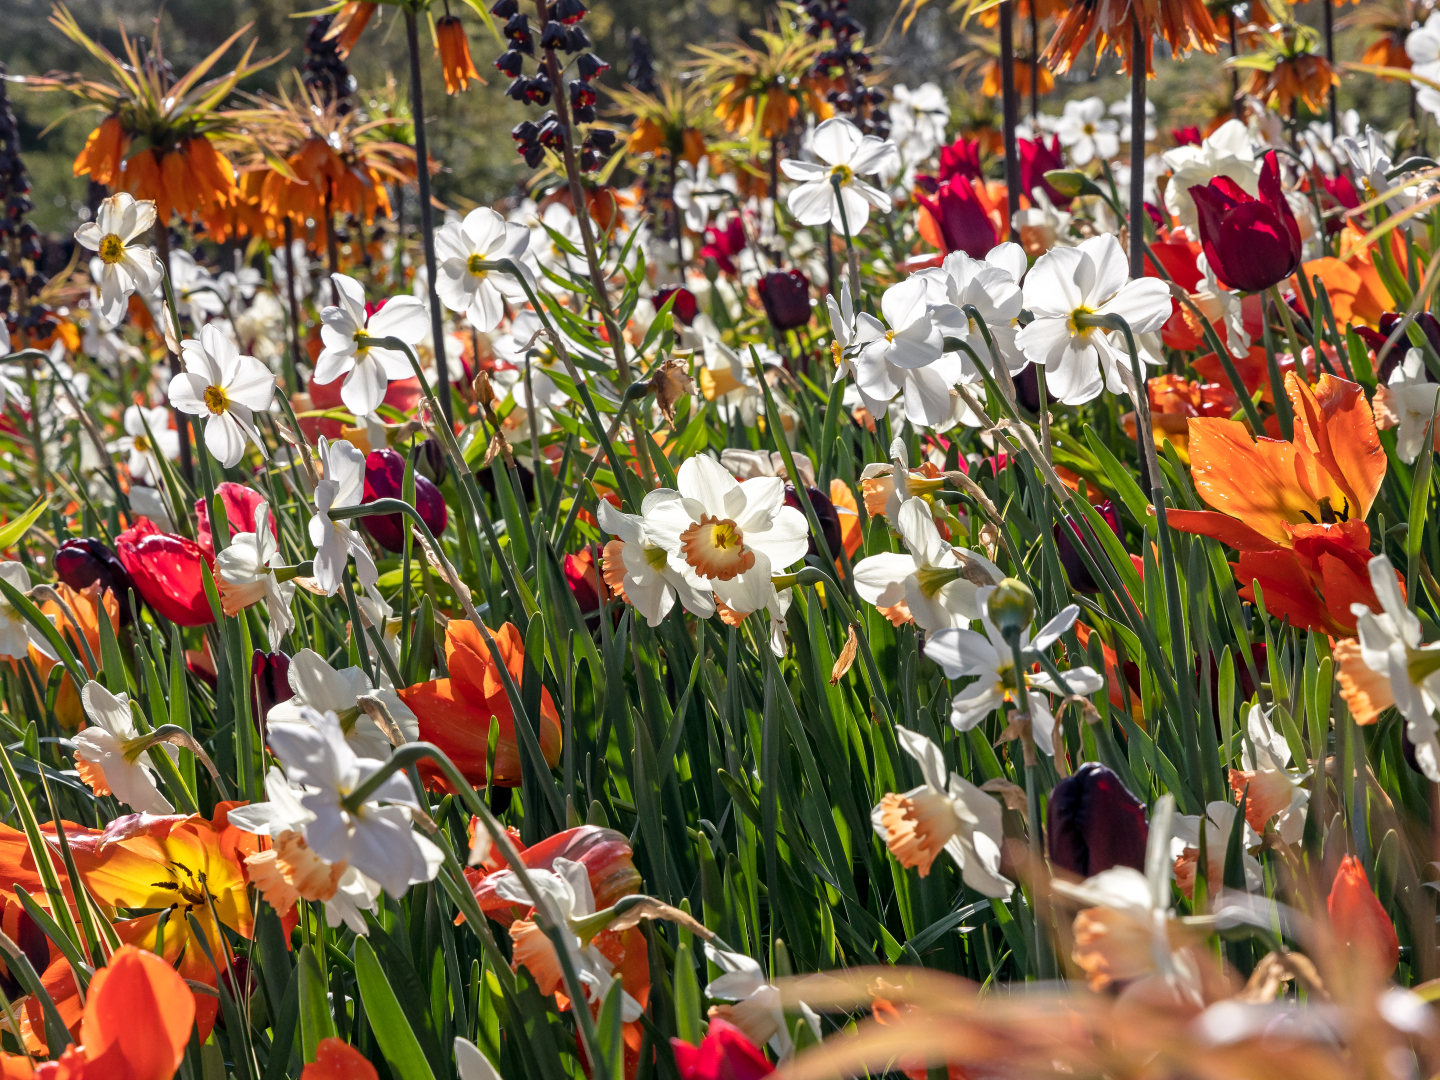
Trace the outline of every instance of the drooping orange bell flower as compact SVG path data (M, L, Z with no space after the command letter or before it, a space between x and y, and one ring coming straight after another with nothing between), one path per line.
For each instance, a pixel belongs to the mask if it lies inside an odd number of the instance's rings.
M1294 440L1289 442L1263 437L1255 439L1241 422L1216 418L1196 418L1189 420L1189 448L1196 491L1213 511L1170 511L1169 520L1177 529L1212 537L1244 552L1294 547L1293 526L1364 521L1381 485L1387 464L1369 404L1360 385L1325 374L1313 390L1292 372L1285 376L1285 385L1294 413Z
M129 140L125 133L119 115L109 115L88 136L84 147L73 163L73 173L76 177L88 175L95 183L106 186L112 185L120 172Z
M471 81L485 84L473 63L464 27L458 16L446 15L436 21L436 36L447 96L467 90Z
M1133 4L1128 0L1081 0L1068 6L1041 58L1057 75L1067 72L1084 51L1087 44L1094 42L1096 64L1110 50L1121 59L1123 70L1128 74L1135 59L1131 56L1135 18L1140 18L1142 35L1146 43L1144 61L1146 72L1153 72L1153 47L1156 37L1163 37L1175 53L1182 54L1197 48L1212 54L1216 52L1217 35L1211 15L1202 0L1151 0L1147 3Z
M1030 97L1032 90L1032 82L1038 77L1038 85L1035 91L1041 94L1047 94L1054 88L1054 75L1046 66L1036 64L1026 59L1018 58L1013 61L1015 91L1020 98ZM999 98L1003 90L1002 72L999 59L991 60L985 67L981 93L986 96Z
M470 782L478 786L485 783L489 728L492 716L499 725L493 784L516 787L521 781L521 749L517 741L513 711L497 664L479 631L469 621L456 619L447 627L445 647L449 676L398 690L400 697L418 718L420 738L441 747ZM553 767L560 757L562 735L558 714L547 690L541 691L537 738L546 763ZM514 624L506 623L492 633L500 658L517 686L522 682L525 655L523 639ZM420 775L432 789L450 791L450 784L429 762L420 763Z
M1338 943L1344 944L1364 961L1374 965L1375 971L1383 978L1393 971L1399 959L1399 944L1391 919L1373 892L1362 864L1355 857L1348 855L1342 859L1327 900L1327 906L1332 930Z
M304 1067L300 1080L378 1080L378 1073L372 1064L358 1051L337 1037L328 1037L317 1043L315 1060Z
M102 831L66 824L66 834L77 869L89 892L100 902L114 907L152 909L152 914L114 922L120 941L160 955L185 978L214 988L218 982L217 970L206 955L190 917L197 923L216 965L227 966L227 947L216 921L244 937L252 936L253 919L234 835L224 817L229 804L223 804L214 822L199 816L131 814L118 818ZM0 891L13 895L16 886L23 886L45 904L44 893L24 833L0 825ZM40 978L65 1023L72 1027L82 1016L79 996L70 965L62 956L52 962ZM213 1025L219 1004L217 996L195 995L194 1015L203 1042ZM39 1038L44 1028L39 1002L28 999L24 1009L32 1032ZM67 876L54 850L50 856L63 883ZM53 825L47 824L41 830L53 836Z
M337 51L341 59L346 59L378 8L378 3L350 1L343 5L333 21L326 38L336 40Z

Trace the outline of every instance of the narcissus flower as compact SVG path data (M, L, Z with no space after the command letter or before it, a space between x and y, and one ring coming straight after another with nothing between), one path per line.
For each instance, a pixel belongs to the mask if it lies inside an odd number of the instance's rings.
M290 660L286 676L290 694L271 708L265 718L270 725L307 723L305 709L336 715L352 749L359 757L384 759L389 754L391 745L385 734L359 705L360 696L376 696L386 707L401 733L410 742L419 738L416 718L388 685L376 689L361 667L350 667L336 670L314 650L302 649Z
M256 512L265 499L260 492L243 484L227 481L216 485L216 494L220 499L227 528L227 542L232 541L240 533L253 527ZM203 496L195 500L196 542L207 557L214 559L215 545L211 526L209 501ZM278 542L278 529L273 515L268 525L273 538Z
M133 404L124 411L122 423L125 435L107 446L111 452L128 454L128 471L132 480L144 484L154 484L161 471L158 458L161 454L170 461L178 460L180 452L179 435L170 425L169 413L162 405L152 409Z
M100 278L101 318L111 326L118 325L125 315L129 297L138 291L144 297L152 296L161 285L164 269L157 255L145 245L134 241L156 223L156 208L153 200L138 201L124 191L102 200L94 221L85 223L74 234L79 245L97 253L103 267Z
M866 312L857 313L851 360L856 387L872 415L881 415L891 400L902 397L905 417L917 426L943 427L953 410L950 388L961 379L964 370L957 354L944 354L944 333L928 306L926 281L916 275L888 288L880 299L885 323Z
M347 863L379 883L392 897L403 897L411 884L433 880L444 858L438 847L413 829L411 811L421 809L404 773L392 774L367 801L353 810L345 803L350 794L383 766L381 760L358 757L348 744L336 716L307 709L302 714L307 724L271 725L269 745L284 766L288 780L307 789L299 803L315 817L303 827L306 841L320 858L331 864Z
M596 907L602 909L610 907L625 896L635 894L640 888L642 879L634 865L632 848L625 836L615 830L592 825L584 825L559 832L527 848L516 835L510 838L526 868L549 870L559 858L585 866ZM480 908L503 926L530 908L529 898L517 905L496 892L494 874L507 865L491 847L489 861L479 869L467 869L466 874ZM472 818L472 828L478 837L485 832L483 827Z
M393 337L413 348L430 332L430 319L423 300L406 294L390 298L374 315L367 315L364 290L358 281L343 274L332 274L339 304L321 310L323 350L316 363L314 379L325 384L344 377L340 393L345 406L358 416L372 414L384 399L389 380L409 378L414 372L404 351L372 345L372 340Z
M435 236L435 245L439 264L436 285L437 295L447 308L465 316L475 330L485 334L494 329L504 317L504 300L524 301L525 295L522 285L508 272L483 269L482 263L510 259L534 286L533 274L522 260L530 241L530 229L518 222L508 222L491 208L481 207L471 211L462 221L449 221Z
M927 876L935 859L944 850L961 871L965 884L983 895L996 898L1008 896L1014 886L1000 874L1002 815L998 801L956 773L947 773L944 756L933 742L916 732L897 725L895 735L902 749L918 762L923 784L902 794L886 794L872 812L872 822L876 832L903 867L917 869L921 877Z
M237 534L227 547L216 556L217 584L225 614L232 616L264 600L268 614L268 636L272 650L279 648L282 640L295 626L290 610L290 603L296 587L294 581L280 581L275 572L280 555L278 544L271 530L268 504L262 502L254 511L254 531Z
M1382 429L1396 428L1396 455L1407 464L1413 463L1424 449L1425 431L1435 412L1437 398L1440 394L1440 384L1430 381L1420 349L1410 348L1402 361L1392 370L1387 381L1376 389L1373 403L1377 426ZM1432 447L1440 442L1440 430L1432 434Z
M641 506L641 515L631 515L616 509L603 499L596 510L600 527L615 538L605 545L603 560L604 579L608 589L634 606L652 627L660 624L678 599L686 611L705 619L715 612L713 592L688 563L680 570L673 566L666 548L648 537L645 520L661 502L682 498L678 492L660 489L647 494Z
M264 440L255 427L254 413L268 411L274 395L275 375L256 357L241 355L236 345L214 324L206 324L200 331L199 340L187 339L180 344L186 370L172 378L169 389L169 399L172 406L185 413L205 417L205 444L224 468L237 466L243 456L247 441L252 442L263 456L267 456Z
M489 727L493 716L498 728L494 775L489 782L498 786L517 786L521 780L520 754L513 711L498 665L503 663L517 687L524 681L525 645L517 628L508 622L491 633L500 657L494 657L481 634L467 619L452 620L446 630L445 647L448 677L406 687L396 693L417 718L419 738L441 747L467 779L477 786L485 785ZM537 735L542 754L551 767L559 760L562 738L559 716L547 689L541 688L539 716L530 718L538 727ZM422 777L430 786L449 791L449 782L424 761L419 766Z
M1262 291L1294 274L1303 252L1300 228L1281 186L1276 155L1272 150L1265 158L1258 182L1258 199L1228 177L1216 177L1206 186L1193 186L1188 190L1196 207L1200 237L1209 266L1227 285L1245 291Z
M916 624L926 631L937 631L947 626L962 627L981 616L980 589L998 584L1004 576L997 566L975 551L954 547L941 539L928 504L921 498L904 499L894 521L909 554L886 552L870 556L854 566L855 589L860 597L883 611L904 604Z
M436 20L435 30L447 95L453 95L468 89L472 80L483 83L473 63L464 27L460 19L452 15L446 15Z
M723 972L705 986L705 997L733 1003L711 1007L710 1022L732 1023L756 1046L768 1046L782 1062L793 1052L793 1043L782 1004L781 990L765 978L758 962L747 955L725 951L708 942L705 946L705 956ZM798 1009L817 1041L821 1036L819 1018L803 1001Z
M1154 277L1130 280L1127 258L1117 239L1109 233L1087 239L1074 248L1054 248L1035 262L1022 286L1025 305L1033 314L1033 320L1016 335L1016 344L1032 362L1047 367L1047 390L1062 404L1081 404L1097 397L1104 388L1117 395L1128 392L1119 374L1122 367L1128 372L1130 363L1122 334L1095 326L1090 320L1113 314L1125 318L1135 336L1158 332L1173 311L1168 285ZM1141 364L1158 362L1137 339L1137 350Z
M32 646L52 660L58 658L48 641L39 630L28 621L4 597L0 595L0 658L25 659ZM15 561L2 561L0 565L0 577L21 593L28 593L31 587L29 572L25 564Z
M140 739L127 694L113 695L99 682L91 681L82 689L81 698L89 725L76 736L76 766L82 780L99 796L114 794L118 801L141 813L168 814L173 812L173 806L158 789L150 750L131 749ZM174 748L165 746L154 751L175 754Z
M799 224L808 226L830 224L837 232L846 227L852 236L861 232L867 223L871 206L888 213L892 201L884 192L858 178L883 170L894 158L897 152L893 143L865 135L846 117L834 117L821 123L813 132L812 150L821 163L787 159L779 163L786 176L801 183L787 197L787 206Z
M146 517L116 537L116 553L142 598L159 614L181 626L203 626L214 622L214 616L204 589L201 568L202 560L209 561L200 547L188 538L162 532Z
M339 591L349 557L353 554L361 586L373 585L378 579L378 570L360 534L352 526L350 520L332 521L329 515L330 510L355 506L362 502L364 487L365 454L348 442L329 442L322 436L317 447L321 466L321 476L314 493L315 514L310 518L308 529L311 541L317 549L313 562L316 584L330 596Z

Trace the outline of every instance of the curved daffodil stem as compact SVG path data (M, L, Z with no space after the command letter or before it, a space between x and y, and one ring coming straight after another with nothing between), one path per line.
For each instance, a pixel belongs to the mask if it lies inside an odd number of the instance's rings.
M855 247L842 194L842 177L837 174L832 176L830 182L835 194L836 205L840 214L842 229L846 245L848 266L852 293L858 301L860 297L859 262L858 253ZM771 196L778 208L778 192L772 191Z
M583 986L574 967L565 938L565 929L558 925L547 898L537 887L508 836L470 783L442 750L430 743L416 742L397 748L385 763L344 799L343 806L352 815L394 774L426 760L432 762L446 778L467 808L481 823L530 898L535 909L535 922L551 942L556 954L589 1060L600 1080L611 1080L603 1057L597 1052L600 1044ZM477 907L474 912L466 911L467 921L479 935L484 928L484 917ZM454 857L448 852L447 861Z
M986 345L993 365L992 375L1014 414L1017 400L1015 384L1007 364L1002 359L991 332L979 310L972 304L963 305L962 312L977 326Z
M400 499L382 499L366 504L333 509L327 514L332 521L376 515L404 514L420 534L426 547L437 563L449 586L460 601L468 619L479 633L495 663L516 719L516 729L528 755L541 775L548 775L550 770L539 747L536 731L525 708L520 690L505 664L500 662L501 653L491 632L480 617L451 563L444 555L437 540L417 510ZM564 821L564 808L554 787L550 785L537 785L545 795L556 821Z
M1021 734L1027 801L1027 829L1031 898L1034 914L1035 953L1037 974L1044 981L1056 975L1050 936L1051 919L1048 898L1049 886L1042 831L1041 782L1032 732L1035 723L1030 711L1026 681L1026 669L1020 644L1020 632L1005 635L1011 649L1015 687L1016 716L1025 718L1027 726Z
M170 364L172 377L183 372L183 365L179 350L179 344L183 336L170 273L168 223L157 220L153 230L157 255L162 265L162 283L164 299L173 327L162 327L162 337L170 352ZM193 489L195 485L194 468L191 444L191 428L187 414L172 406L171 410L179 436L181 472L187 484ZM173 331L173 342L169 338Z

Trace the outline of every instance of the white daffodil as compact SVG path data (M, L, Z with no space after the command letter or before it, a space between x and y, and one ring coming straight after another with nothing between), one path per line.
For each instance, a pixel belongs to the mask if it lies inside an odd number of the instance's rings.
M1105 102L1098 95L1083 99L1066 101L1056 131L1062 145L1067 148L1071 162L1077 167L1084 166L1094 159L1108 160L1119 152L1119 121L1107 118Z
M181 249L170 252L170 269L171 285L177 307L182 314L188 314L195 326L202 326L210 317L223 314L225 309L220 293L220 286L209 270L201 265L190 252Z
M660 503L681 498L680 493L669 489L658 489L646 494L639 516L624 513L605 500L600 501L597 512L600 527L616 538L605 545L603 571L606 584L611 591L624 596L646 619L650 626L658 626L671 609L678 598L686 611L703 618L713 615L715 610L713 595L710 588L689 564L676 570L666 549L649 538L645 524L646 519Z
M42 633L28 622L9 602L4 596L0 594L0 658L21 660L27 657L29 648L33 645L42 655L52 660L58 660L58 656ZM31 589L29 571L23 563L16 561L0 561L0 578L24 595Z
M248 856L245 861L251 881L276 911L287 911L298 899L324 903L327 924L332 928L344 924L360 936L369 935L364 911L376 912L381 886L344 862L330 864L312 851L304 837L304 829L316 816L300 803L306 789L293 785L280 769L272 767L264 780L268 800L235 808L228 818L229 824L248 832L272 838L270 849Z
M810 148L823 164L792 159L781 160L780 167L788 178L801 182L787 197L787 207L799 224L810 226L830 224L838 231L847 228L852 236L858 235L865 227L872 206L884 213L891 209L891 198L884 192L859 178L881 171L897 153L894 144L862 133L848 118L837 116L825 121L815 128Z
M1294 773L1287 768L1292 756L1287 740L1275 727L1261 706L1257 704L1249 709L1246 726L1246 739L1242 745L1241 769L1230 771L1230 783L1237 797L1246 795L1246 820L1263 824L1275 817L1275 831L1286 844L1295 843L1302 839L1309 794L1305 781L1309 773Z
M236 345L213 324L201 327L199 339L182 340L181 349L185 370L172 378L168 393L170 404L180 411L205 418L205 445L225 469L240 463L248 439L266 456L265 444L254 424L254 413L268 410L274 397L275 375L255 357L241 355Z
M665 498L651 504L643 516L646 536L668 552L672 571L704 582L726 606L743 613L761 609L770 601L772 572L777 574L806 555L809 528L802 513L785 504L785 482L776 477L757 477L739 483L717 460L701 454L687 459L677 472L678 498Z
M393 337L413 348L430 333L430 318L425 303L415 296L395 295L373 316L367 316L363 286L353 278L339 274L331 274L338 305L325 307L321 313L323 350L318 359L313 378L324 385L344 376L340 396L347 409L358 416L373 413L383 400L390 380L409 378L414 372L404 351L370 344L373 340Z
M461 1037L454 1039L454 1050L459 1080L501 1080L501 1076L497 1069L475 1044Z
M904 793L887 793L872 811L873 828L902 866L917 869L921 877L926 877L935 858L944 850L961 871L965 885L992 899L1008 896L1014 885L1000 874L1002 830L1002 812L998 801L956 773L947 774L943 754L927 737L898 725L895 734L902 749L918 762L924 783Z
M117 800L139 813L170 814L174 807L157 788L150 750L132 755L127 746L140 738L126 694L114 695L98 682L88 681L82 690L81 700L89 725L76 736L76 766L82 780L89 785L97 796L113 793ZM175 756L174 747L164 746L163 751Z
M133 242L155 224L156 208L152 200L137 201L129 193L121 192L102 200L94 221L83 224L75 233L76 240L86 249L97 252L102 267L99 279L101 304L100 315L112 328L123 319L129 297L137 291L145 298L160 288L165 269L157 255L145 245Z
M757 380L747 364L742 363L740 357L715 337L705 337L702 341L703 365L696 370L696 383L704 399L715 404L718 418L728 426L737 418L747 427L755 426L758 416L763 410L763 397Z
M1228 120L1213 132L1198 146L1191 145L1174 148L1163 155L1162 162L1174 173L1166 187L1164 198L1167 211L1189 230L1191 235L1198 235L1197 212L1189 190L1194 186L1204 186L1219 175L1233 180L1252 196L1257 195L1260 166L1256 159L1250 135L1244 123L1238 120Z
M1227 290L1220 287L1216 274L1209 264L1207 257L1202 253L1196 257L1196 266L1203 276L1191 298L1202 317L1212 324L1221 324L1225 327L1227 349L1235 358L1245 358L1248 354L1252 338L1246 330L1241 297L1238 291Z
M1351 604L1351 612L1356 615L1359 640L1357 664L1353 647L1339 653L1341 691L1357 717L1363 710L1356 694L1363 696L1364 710L1372 716L1393 704L1407 721L1406 733L1415 750L1416 761L1422 773L1433 782L1440 783L1440 727L1432 716L1440 700L1440 644L1423 645L1420 620L1407 607L1396 571L1386 556L1378 555L1368 563L1371 584L1382 608L1374 613L1365 604ZM1366 677L1367 670L1381 678Z
M857 314L852 363L856 385L874 415L879 415L890 401L902 395L905 416L916 426L936 427L942 425L952 411L951 390L963 373L958 354L944 354L944 333L928 311L926 280L914 276L886 290L881 299L881 309L890 328L868 313Z
M582 278L589 273L580 223L568 206L556 201L545 208L543 215L536 216L532 213L528 225L531 234L527 254L542 268L562 276L566 274Z
M1187 849L1199 850L1201 829L1203 823L1208 861L1206 876L1209 891L1217 894L1224 879L1229 841L1239 812L1237 805L1217 799L1207 804L1204 815L1176 815L1172 853L1182 857ZM1260 862L1247 850L1261 843L1261 837L1247 823L1242 826L1243 834L1241 853L1246 889L1255 890L1261 885L1263 878Z
M1137 338L1160 329L1173 311L1168 284L1157 278L1130 279L1127 256L1114 235L1104 234L1087 239L1074 248L1057 248L1042 256L1029 271L1023 287L1024 303L1034 317L1016 336L1016 343L1030 361L1047 368L1047 388L1052 397L1065 404L1076 405L1092 400L1105 389L1117 394L1127 392L1119 370L1129 370L1129 357L1121 333L1079 324L1082 318L1118 315L1125 319L1136 337L1138 355L1143 363L1158 364Z
M1024 305L1020 285L1027 269L1026 255L1020 245L1008 242L993 247L983 260L975 259L963 252L953 252L947 255L940 267L919 272L915 277L924 277L930 285L935 304L932 314L945 335L964 341L989 369L993 358L975 319L963 311L968 305L975 308L990 334L1001 360L1012 374L1020 371L1028 361L1015 344L1019 317Z
M439 266L435 291L446 308L464 315L476 330L487 333L495 328L504 316L505 299L524 300L525 293L519 282L507 272L482 268L481 263L512 259L518 269L529 277L530 269L521 262L530 240L530 231L520 223L507 223L499 213L485 206L471 211L462 221L449 221L434 237Z
M951 627L939 630L925 640L924 655L937 663L950 679L978 677L952 699L951 725L961 731L970 731L995 710L1018 699L1018 687L1012 649L986 612L982 617L983 634L968 629ZM1025 680L1031 729L1035 745L1048 756L1054 756L1055 720L1045 695L1065 692L1048 674L1026 672ZM1049 649L1074 623L1080 609L1073 604L1054 616L1031 641L1028 627L1020 636L1022 660L1027 666L1032 662L1023 655L1028 651L1039 654ZM1104 687L1104 677L1090 667L1076 667L1062 673L1071 694L1089 695ZM983 612L993 589L983 589L978 596Z
M853 568L857 595L882 610L892 609L903 603L918 626L927 631L937 631L947 626L962 627L981 616L979 590L999 584L1004 575L994 563L970 550L954 547L941 539L928 504L922 499L911 498L904 500L893 520L909 553L881 553L862 560Z
M111 453L128 453L128 471L132 480L142 484L154 484L161 472L157 452L172 461L177 460L180 452L179 433L169 427L170 413L164 406L147 408L136 404L126 408L123 418L125 436L110 443L107 448Z
M944 487L945 479L931 466L911 470L908 465L908 454L903 439L896 437L890 445L891 461L882 463L867 463L860 476L860 484L867 514L872 517L884 517L892 523L897 521L900 508L905 499L929 497Z
M339 591L348 557L354 555L358 577L363 587L378 582L378 570L360 532L347 521L331 521L329 511L358 505L363 498L364 486L365 454L347 441L330 442L322 435L318 443L318 455L321 465L321 476L313 495L316 512L309 520L309 536L317 550L313 561L315 582L330 596Z
M779 988L765 978L758 962L746 955L727 951L706 942L705 951L708 960L722 969L722 973L705 987L705 998L734 1003L716 1007L712 1015L733 1024L756 1046L768 1045L780 1060L784 1060L793 1051L793 1042L787 1024ZM799 1010L818 1041L821 1037L819 1018L813 1010L802 1002Z
M225 615L232 616L264 599L269 617L268 634L272 651L278 651L284 638L296 625L289 608L296 588L294 581L279 581L274 572L280 553L277 541L271 529L268 503L262 501L255 509L253 531L235 535L225 549L216 554L217 582Z
M702 233L709 221L710 215L721 211L735 194L738 186L734 175L728 173L718 177L711 177L708 157L702 156L694 170L686 162L681 165L682 175L675 185L673 198L676 206L683 214L686 228L695 233Z
M440 849L412 828L411 811L421 809L404 773L392 773L366 801L352 811L345 800L384 765L379 759L359 758L349 746L336 716L307 709L303 717L308 723L272 725L268 742L290 781L306 789L300 804L315 817L303 827L306 841L318 857L331 864L345 862L380 884L392 897L402 897L413 883L431 881L444 860Z
M548 869L528 869L528 877L540 895L540 906L513 870L502 870L489 878L498 897L525 907L543 906L547 918L561 933L572 968L593 1005L604 1002L614 981L614 964L592 943L581 937L577 924L597 911L588 872L583 863L556 857ZM514 921L509 929L514 967L526 966L542 997L567 989L555 945L531 917ZM644 1011L637 1000L622 988L620 1002L621 1019L626 1022L636 1022Z
M1072 214L1055 206L1043 187L1037 185L1030 194L1032 207L1019 210L1012 216L1012 224L1019 233L1022 248L1029 255L1038 256L1057 246L1073 246L1075 242L1070 233Z
M391 743L385 734L359 705L358 700L362 695L379 698L408 742L419 739L418 719L391 687L375 688L361 667L335 669L312 649L302 649L291 659L287 679L294 696L273 706L266 717L267 725L304 724L309 713L335 713L351 749L360 757L381 759L389 756Z
M1403 361L1393 369L1385 385L1378 388L1373 402L1378 426L1382 428L1397 428L1396 454L1407 464L1413 463L1424 449L1425 430L1436 413L1440 384L1429 381L1421 351L1412 347L1406 354Z
M848 279L843 282L838 304L833 292L826 296L826 304L832 333L835 339L832 349L837 367L832 381L839 381L852 373L853 368L845 354L855 339L856 331L856 317Z

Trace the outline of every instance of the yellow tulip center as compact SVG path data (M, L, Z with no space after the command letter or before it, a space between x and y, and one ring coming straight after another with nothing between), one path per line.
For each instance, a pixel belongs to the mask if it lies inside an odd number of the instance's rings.
M119 262L124 257L124 243L117 234L107 234L100 242L98 250L99 256L104 263L112 265Z

